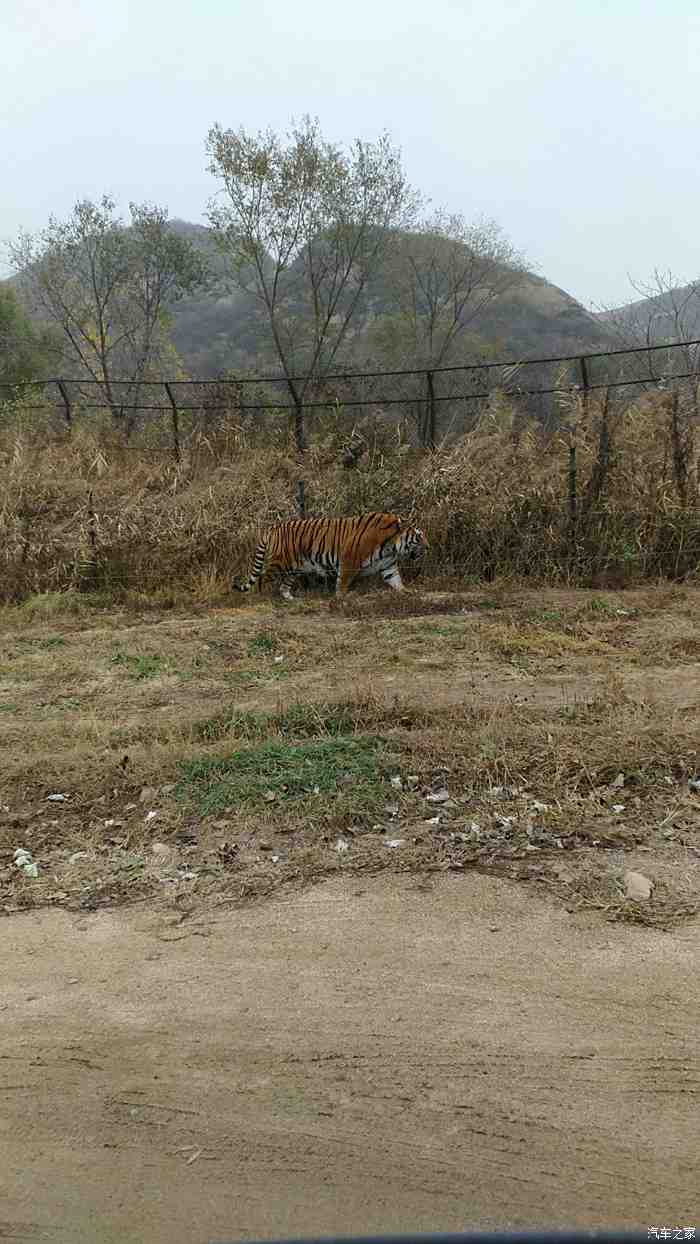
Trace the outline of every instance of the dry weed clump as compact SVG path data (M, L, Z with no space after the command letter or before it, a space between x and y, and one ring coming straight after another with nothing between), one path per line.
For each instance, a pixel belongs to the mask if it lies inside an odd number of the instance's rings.
M643 578L686 578L700 565L697 457L692 409L674 395L655 395L624 407L604 402L573 409L554 433L511 409L485 410L459 440L432 453L418 451L405 441L399 424L375 421L352 430L344 413L314 420L311 447L300 468L283 419L254 427L227 416L182 428L180 461L175 461L165 419L126 445L110 423L90 414L77 417L70 431L47 412L6 405L0 411L0 468L3 480L0 526L1 599L18 601L37 593L72 591L114 594L129 591L211 601L227 596L262 526L296 513L296 482L304 474L309 513L326 514L388 508L419 519L429 534L432 552L423 573L473 581L522 576L540 581L623 584ZM349 469L346 447L351 431L363 451Z

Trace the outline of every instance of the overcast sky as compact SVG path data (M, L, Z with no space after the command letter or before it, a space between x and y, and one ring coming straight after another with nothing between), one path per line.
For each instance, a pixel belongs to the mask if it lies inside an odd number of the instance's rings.
M172 215L199 222L215 185L205 169L204 137L212 124L285 130L291 118L312 113L330 140L372 139L385 128L402 151L409 179L439 206L496 219L536 270L586 304L615 304L631 299L628 274L642 278L658 265L689 281L699 275L700 6L693 0L451 0L113 0L0 0L0 240L43 226L49 215L66 216L76 199L110 192L125 209L130 199L163 203Z

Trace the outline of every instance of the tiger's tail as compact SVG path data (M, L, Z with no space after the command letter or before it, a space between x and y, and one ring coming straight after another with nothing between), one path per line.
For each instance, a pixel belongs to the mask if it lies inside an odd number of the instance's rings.
M245 593L249 592L261 578L264 572L267 547L267 538L260 541L256 548L250 573L247 579L241 583L233 583L234 590Z

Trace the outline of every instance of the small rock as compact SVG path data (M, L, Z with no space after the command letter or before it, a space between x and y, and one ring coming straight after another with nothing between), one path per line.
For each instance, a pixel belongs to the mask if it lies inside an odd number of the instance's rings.
M411 787L415 787L419 781L419 775L408 775L406 780L408 785Z
M157 792L155 788L146 785L140 792L139 797L139 802L141 803L154 802L157 798Z
M159 814L158 810L150 810L146 815L145 820L147 823L152 821L158 818Z
M625 777L624 773L618 773L614 780L609 784L613 788L620 788L624 787L625 783Z
M274 657L274 664L278 664L282 663L285 659L283 655L279 655Z
M700 793L700 778L696 778L694 779L688 779L688 785L690 790L696 793Z
M336 842L334 848L337 853L346 853L349 849L349 844L345 838L339 837Z
M48 801L58 803L66 802L70 796L64 793L54 793L48 795L47 798Z
M30 861L22 865L22 870L26 876L34 879L38 878L38 866L35 861Z
M270 803L275 801L276 797L275 792L268 790L263 794L263 798L265 801ZM316 787L314 793L317 793L317 789Z
M266 841L262 841L257 844L260 851L270 851L274 848L271 843Z
M613 804L611 807L612 812L619 814L625 810L625 804Z
M385 846L393 849L398 848L404 845L407 839L402 838L386 839Z
M644 875L638 872L629 870L624 873L623 878L626 898L636 901L648 900L651 896L653 888L653 883Z
M273 863L275 863L279 862L281 857L277 854L273 854L270 858Z
M395 775L390 778L390 783L393 788L400 790L403 788L403 783L401 778L399 775Z
M173 854L173 849L165 843L157 842L153 842L151 845L151 851L153 855L163 859L170 858Z
M449 792L444 788L426 796L426 801L434 803L444 803L450 799Z
M425 821L424 820L424 824L429 825L436 826L440 824L441 820L440 816L436 816Z

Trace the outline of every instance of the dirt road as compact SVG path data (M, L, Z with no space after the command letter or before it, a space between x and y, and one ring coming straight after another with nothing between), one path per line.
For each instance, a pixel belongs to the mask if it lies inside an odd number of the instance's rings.
M304 1233L440 1230L517 1225L698 1226L698 1036L700 923L669 933L604 923L599 916L574 915L505 881L469 874L425 884L408 877L348 878L258 906L199 914L177 924L171 912L142 907L95 914L37 911L3 921L4 983L0 1005L0 1238L68 1244L174 1244Z

